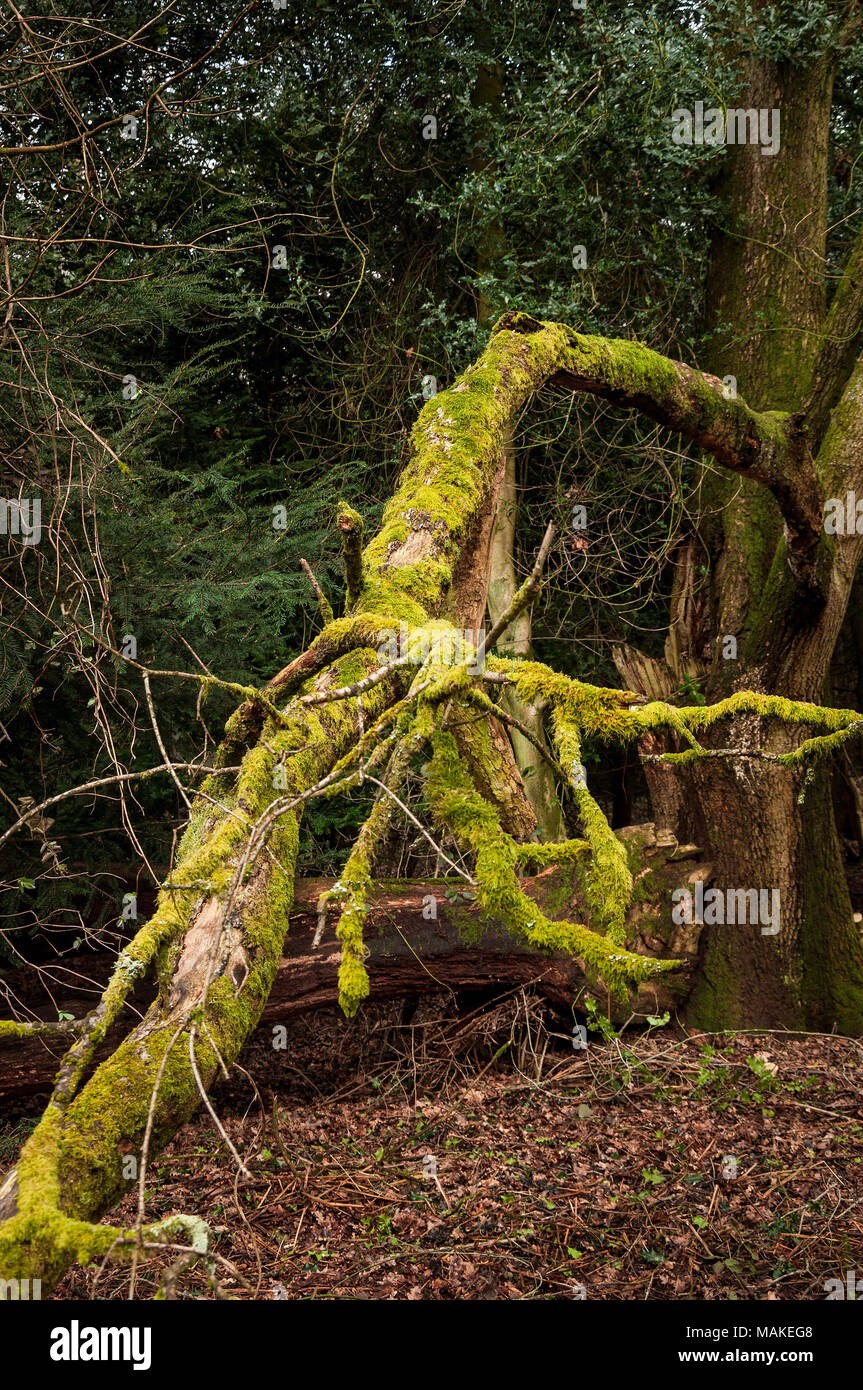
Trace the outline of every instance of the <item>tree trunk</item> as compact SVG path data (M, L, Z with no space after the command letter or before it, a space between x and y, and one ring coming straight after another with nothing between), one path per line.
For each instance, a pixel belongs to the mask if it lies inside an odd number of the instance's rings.
M515 760L535 817L539 835L545 842L565 839L565 827L555 775L547 759L538 751L536 744L547 746L545 730L545 707L542 701L525 705L513 691L507 690L502 697L503 708L526 726L535 739L534 744L517 729L511 729L510 736ZM492 625L505 613L516 594L517 586L514 558L517 512L516 458L510 431L503 450L504 472L492 542L490 579L488 589L488 612ZM521 611L499 639L499 650L518 658L532 660L531 634L532 618L530 607Z
M509 766L518 789L518 806L503 819L504 827L524 838L531 833L546 841L563 839L563 821L553 775L546 760L520 731L511 727L508 736L498 721L491 724L484 754L501 767ZM508 424L503 434L499 476L496 482L495 502L488 519L491 524L485 574L485 591L492 625L506 609L515 595L516 461L512 427ZM503 94L503 67L499 62L479 64L471 100L477 109L499 110ZM477 247L477 271L481 277L505 251L504 226L496 220L486 227ZM525 707L513 691L507 690L500 701L505 711L525 724L541 745L545 744L542 708ZM530 610L524 609L501 639L498 646L516 656L530 655ZM491 326L494 310L482 292L477 298L477 323L481 329ZM471 161L475 172L493 177L494 165L479 155ZM478 42L484 45L489 35L484 19L478 29ZM482 756L473 758L473 770L484 781ZM478 615L481 621L485 615L485 608Z
M342 785L351 785L382 757L394 765L412 745L428 739L403 721L415 706L404 703L413 675L403 663L389 664L362 695L331 699L334 690L353 690L380 667L379 650L407 623L420 633L424 649L415 667L427 673L420 691L439 690L444 726L465 674L456 681L434 645L453 625L433 619L451 596L453 574L488 522L505 431L513 417L567 353L567 332L556 327L532 338L517 328L495 334L482 365L425 408L415 429L411 460L384 515L382 530L359 557L360 518L345 507L339 516L354 603L348 616L328 623L316 643L275 677L261 697L247 700L229 722L217 762L227 768L243 757L241 773L213 775L198 798L167 889L161 892L155 914L121 955L101 1003L78 1027L78 1039L65 1058L52 1100L0 1194L0 1268L6 1277L40 1276L49 1287L73 1260L138 1249L141 1235L93 1224L129 1185L125 1156L157 1152L195 1111L220 1069L231 1065L260 1018L277 973L292 896L298 819L309 791L340 772ZM372 817L345 872L350 881L340 920L340 1000L351 1014L369 991L361 937L376 822ZM93 1058L138 977L152 968L158 973L159 992L140 1023L90 1075ZM491 909L505 887L509 913L516 907L528 943L556 938L541 912L528 913L507 858L482 890ZM490 802L459 798L459 827L492 842L503 830ZM612 977L631 959L594 938ZM176 1237L174 1225L144 1228L150 1243ZM562 944L583 930L566 927L556 934ZM441 756L448 755L447 732L436 735ZM423 719L438 710L425 695ZM629 969L639 975L641 958L633 955Z
M848 895L825 769L794 773L746 756L684 771L677 786L676 833L704 844L716 868L714 886L721 889L780 889L780 935L762 935L759 926L708 925L702 936L702 956L686 1017L696 1027L804 1026L858 1032L863 1028L863 954ZM708 323L717 340L707 367L721 379L733 378L750 405L799 412L810 390L825 312L823 267L826 247L828 139L834 57L830 55L804 65L751 59L745 63L742 106L781 110L781 151L766 158L755 144L731 145L725 153L726 218L714 245L708 289ZM697 606L676 588L672 610L672 651L701 677L709 701L744 688L820 702L857 558L835 574L827 596L807 596L792 582L779 507L764 489L710 469L701 475L702 537L708 548L710 572ZM745 717L724 730L720 743L747 751L785 752L790 746L788 731ZM701 540L691 542L683 565L705 564ZM668 813L667 796L658 803Z

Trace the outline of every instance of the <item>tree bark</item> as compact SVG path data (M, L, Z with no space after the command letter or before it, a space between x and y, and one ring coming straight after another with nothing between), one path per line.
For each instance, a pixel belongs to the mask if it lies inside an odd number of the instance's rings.
M525 725L533 736L534 743L514 727L509 734L516 763L534 814L540 837L547 842L565 839L565 827L555 775L548 759L543 756L536 746L547 747L545 728L545 708L541 701L534 704L524 704L513 691L507 691L501 699L504 709ZM507 611L516 593L515 550L517 510L516 455L511 436L505 441L503 456L504 472L492 541L490 582L488 588L488 609L492 625ZM500 650L520 659L532 659L531 633L532 621L531 608L525 607L498 641Z
M374 1001L381 1002L410 995L465 994L530 987L557 1011L572 1019L573 1001L596 993L580 959L568 952L540 953L523 945L502 922L484 920L476 902L457 897L451 879L398 881L376 885L369 902L366 963ZM294 901L273 984L258 1026L259 1034L307 1013L339 1007L340 944L336 934L338 914L330 910L324 932L319 932L318 901L332 886L332 880L298 879ZM0 1102L49 1091L67 1048L60 1033L0 1040ZM116 960L108 953L75 958L75 970L68 983L53 986L50 1006L26 969L8 973L5 980L11 992L47 1020L61 1011L77 1014L85 1010L109 981ZM657 935L657 922L650 915L631 913L628 935L639 951L683 957L693 966L699 932L679 933L664 943ZM627 827L620 834L629 842L639 844L639 865L648 864L667 889L681 873L649 825ZM128 1008L106 1036L93 1061L99 1064L112 1054L133 1022L147 1010L151 991L141 984L130 998ZM672 991L652 985L644 991L638 1007L655 1012L674 1005L685 987L685 969ZM567 900L549 872L525 880L525 890L534 901L544 902L552 891L560 904ZM691 857L683 862L687 874L710 871Z
M686 1016L697 1027L801 1026L859 1032L863 1018L863 957L847 889L825 767L802 775L745 757L683 770L669 804L667 783L657 790L656 816L667 816L675 834L704 843L715 866L717 888L778 888L781 895L781 935L763 937L758 927L709 926L702 935L702 956ZM854 362L845 345L860 335L859 305L824 335L829 122L835 54L802 64L751 58L745 62L742 106L781 110L782 136L780 154L768 159L756 145L731 145L725 153L726 216L714 243L708 286L708 325L715 337L707 368L722 379L732 378L751 406L802 413L815 383L834 407L845 386L844 405L834 413L835 450L845 455L860 436L861 412L854 409ZM837 561L825 565L823 532L812 570L831 574L829 583L801 585L789 560L789 532L774 493L708 466L699 481L704 519L681 564L704 567L706 545L710 569L697 605L676 585L666 657L671 684L678 685L682 667L699 675L709 701L743 688L820 702L859 557L859 537L842 538ZM813 408L812 419L797 415L802 458L813 453L825 495L839 487L830 439L820 448L830 411ZM790 747L788 730L745 717L723 732L722 743L753 752L782 753ZM728 658L727 638L736 641L736 656Z

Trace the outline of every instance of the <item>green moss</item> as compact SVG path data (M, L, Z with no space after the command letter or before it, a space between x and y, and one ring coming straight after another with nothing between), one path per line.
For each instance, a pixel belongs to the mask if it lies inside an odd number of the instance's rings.
M101 1227L90 1228L86 1219L110 1206L125 1186L121 1171L121 1145L139 1143L147 1122L154 1080L165 1058L153 1142L153 1152L196 1110L200 1096L188 1062L188 1036L195 1014L190 1014L177 1037L178 1021L172 1012L162 1017L163 1001L154 1003L141 1026L103 1062L77 1096L63 1096L63 1105L51 1105L22 1151L19 1167L19 1218L3 1227L1 1250L22 1250L21 1259L32 1272L52 1277L80 1252L88 1258L104 1239ZM162 891L154 915L121 955L106 997L109 1005L169 940L180 936L198 899L224 895L251 826L277 797L272 778L274 761L284 752L289 792L313 785L326 767L355 741L355 714L352 701L308 711L285 727L267 726L267 740L248 752L237 780L231 813L218 820L209 807L196 806L194 825L171 877L176 886ZM298 837L298 811L292 811L274 824L269 844L270 853L252 866L241 920L248 972L239 992L234 981L221 975L211 982L204 1009L207 1027L225 1061L230 1064L257 1023L275 977L291 906ZM199 1032L195 1050L205 1087L212 1083L218 1064L216 1052ZM368 692L364 703L374 729L390 697L380 685ZM31 1233L42 1231L37 1249ZM365 673L375 667L371 657Z
M363 521L361 515L353 508L341 500L337 507L337 513L339 521L349 528L357 531L362 532L363 528Z
M590 843L586 840L577 839L550 843L533 842L516 846L514 864L518 870L537 869L560 865L574 861L579 862L590 854Z
M497 813L471 785L452 735L437 730L431 734L434 756L428 772L427 793L436 822L449 828L463 847L475 851L479 906L485 913L491 914L538 949L550 951L568 951L581 957L589 969L599 974L612 992L623 992L628 983L655 977L658 973L676 968L678 961L657 961L625 950L609 935L605 937L580 925L549 920L539 906L525 895L518 883L516 872L520 851L511 838L502 831Z
M561 325L545 325L531 337L503 328L494 334L479 363L424 405L411 434L411 457L384 512L381 529L364 553L365 581L363 603L383 601L392 612L408 598L428 614L437 611L451 581L453 563L473 524L496 471L505 428L512 417L566 355L567 333ZM413 536L422 553L402 561L402 552ZM401 608L396 615L415 622L422 618ZM396 583L398 596L387 586Z

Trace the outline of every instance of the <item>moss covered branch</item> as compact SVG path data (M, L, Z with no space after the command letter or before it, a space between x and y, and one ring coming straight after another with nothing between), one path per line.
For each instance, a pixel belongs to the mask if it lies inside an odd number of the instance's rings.
M198 794L175 864L152 917L123 952L105 994L64 1061L56 1094L21 1154L17 1175L0 1194L0 1274L57 1279L70 1262L128 1246L128 1235L95 1224L127 1188L122 1155L139 1152L149 1132L156 1152L195 1111L224 1061L230 1067L261 1016L277 970L291 906L301 810L311 795L337 793L391 755L381 794L345 868L340 928L343 1003L350 1013L366 994L362 929L374 861L409 753L423 742L433 750L424 774L432 822L471 857L482 910L539 950L573 951L614 991L675 967L626 949L623 918L633 890L624 852L587 785L581 752L591 738L624 746L651 730L674 729L699 757L701 736L721 719L743 713L800 724L811 735L792 756L802 762L826 755L859 728L859 715L743 693L712 707L680 708L569 679L536 662L490 658L484 672L443 613L458 562L471 543L493 490L507 429L534 392L549 380L639 408L710 451L721 465L764 483L783 507L792 547L804 555L818 518L812 514L811 461L800 453L788 418L725 399L719 382L636 345L585 337L566 327L508 314L497 327L479 361L423 407L412 433L410 457L377 534L362 552L358 514L341 509L349 613L333 621L260 692L237 687L246 699L228 723L213 773ZM487 677L512 684L524 701L547 705L557 758L581 827L580 838L546 846L522 844L505 826L505 787L482 783L484 735L493 708L482 686ZM522 891L517 875L528 863L576 863L586 889L591 925L551 921ZM120 1010L131 981L150 971L156 993L144 1017L107 1060L92 1071L93 1049ZM468 734L460 745L457 724L462 714ZM406 652L389 650L406 633Z
M349 611L358 602L363 586L362 542L364 529L362 519L358 512L344 503L340 503L338 510L338 524L342 539L342 555L345 573L346 591L346 606Z

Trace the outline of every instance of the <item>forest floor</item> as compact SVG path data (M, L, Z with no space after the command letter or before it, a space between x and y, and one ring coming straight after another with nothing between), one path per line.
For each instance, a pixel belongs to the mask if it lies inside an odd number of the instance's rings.
M204 1217L218 1234L213 1277L200 1266L182 1271L168 1296L276 1299L825 1299L825 1283L863 1269L863 1045L828 1035L731 1034L690 1036L670 1028L594 1039L579 1052L536 1000L521 991L490 1006L459 1015L439 1001L424 1002L409 1023L400 1006L370 1006L351 1024L333 1014L318 1014L288 1025L284 1049L259 1031L234 1074L213 1093L217 1114L254 1175L243 1179L207 1114L187 1125L146 1174L148 1219L180 1211ZM129 1297L129 1271L110 1267L71 1270L53 1296L60 1299ZM152 1298L169 1263L161 1258L139 1266L135 1297ZM22 1118L0 1130L0 1168L7 1167L32 1120ZM109 1220L133 1225L136 1201L128 1196Z

